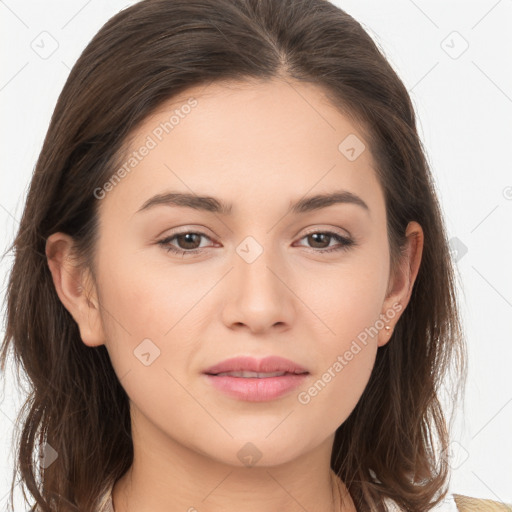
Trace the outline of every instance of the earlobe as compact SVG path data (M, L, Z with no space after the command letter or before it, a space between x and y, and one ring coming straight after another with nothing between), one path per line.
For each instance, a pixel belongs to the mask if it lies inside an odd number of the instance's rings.
M73 256L73 238L63 233L53 233L47 240L45 250L48 264L56 291L61 302L71 315L79 327L81 339L87 346L98 346L104 343L104 335L97 296L97 291L89 272L77 265L76 260Z
M381 317L385 318L389 318L388 313L393 309L393 317L386 325L389 329L383 328L379 334L378 347L385 345L391 338L392 333L401 315L409 302L414 284L420 267L423 250L424 240L424 235L421 227L417 222L411 221L406 228L407 246L402 260L398 266L395 274L392 278L386 299L384 302ZM401 306L398 312L396 307L397 303Z
M398 318L396 317L392 320L393 324L391 325L385 325L381 330L379 333L378 337L377 346L381 347L385 345L389 342L391 338L393 333L394 327L396 324Z

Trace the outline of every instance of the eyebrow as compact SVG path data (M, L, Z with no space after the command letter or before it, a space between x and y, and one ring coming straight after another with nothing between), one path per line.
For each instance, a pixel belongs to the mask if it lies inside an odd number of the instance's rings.
M233 205L211 196L199 196L191 193L175 192L171 191L156 195L148 199L139 209L136 213L143 212L156 206L161 205L190 208L215 213L222 215L231 215ZM353 204L359 206L369 213L369 207L360 197L348 191L342 190L338 190L333 192L320 194L302 198L294 203L290 204L291 212L295 214L299 214L319 210L337 204Z

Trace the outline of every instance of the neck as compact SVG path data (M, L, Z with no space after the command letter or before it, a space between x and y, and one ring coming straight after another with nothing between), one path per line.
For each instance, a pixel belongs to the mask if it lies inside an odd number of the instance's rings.
M183 504L175 506L177 502L183 503L185 500L174 497L163 508L155 509L150 503L155 499L153 495L150 500L137 495L137 491L133 487L133 473L131 470L118 481L113 487L112 498L114 512L131 512L135 510L142 512L153 510L165 510L169 512L186 510L190 512L208 511L215 512L225 510L224 505L208 499L210 495L188 500L189 507L183 509ZM322 498L318 496L311 505L305 506L295 497L290 494L289 499L285 499L282 504L271 505L270 500L260 500L265 494L265 489L260 489L258 493L258 499L254 500L248 496L244 496L240 503L234 507L247 506L248 502L254 505L258 502L262 503L262 508L251 508L251 510L282 510L302 512L306 510L313 512L317 511L348 512L357 512L348 490L341 480L331 470L330 475L330 499L326 496ZM207 501L211 502L209 509L204 505ZM168 508L172 502L174 508ZM233 503L230 497L229 504ZM190 506L192 502L195 506ZM282 488L285 493L286 489Z
M251 467L240 467L222 463L169 439L169 436L150 435L138 441L134 431L134 457L132 466L114 485L112 497L115 512L232 512L246 509L249 502L252 512L276 512L284 510L288 512L357 512L346 487L330 468L329 463L333 439L329 438L317 448L290 461L276 466L262 466L258 464Z

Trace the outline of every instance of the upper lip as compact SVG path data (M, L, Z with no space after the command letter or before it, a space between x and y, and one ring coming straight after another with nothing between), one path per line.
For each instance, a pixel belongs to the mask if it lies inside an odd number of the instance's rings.
M214 375L219 373L239 371L249 371L261 373L281 372L296 373L309 373L306 369L290 360L276 356L269 356L262 359L258 359L251 357L236 357L225 360L205 370L204 373Z

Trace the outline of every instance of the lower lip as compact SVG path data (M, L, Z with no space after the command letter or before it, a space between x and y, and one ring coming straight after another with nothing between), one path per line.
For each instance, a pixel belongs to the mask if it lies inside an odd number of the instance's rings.
M269 401L280 397L286 394L303 383L308 374L286 374L282 376L262 378L248 378L225 376L220 376L205 374L211 384L217 389L237 399L254 402Z

